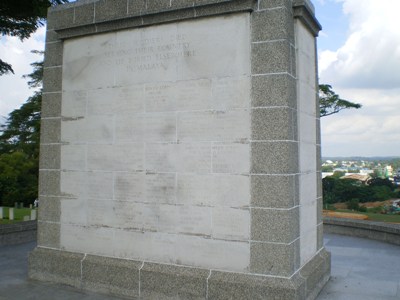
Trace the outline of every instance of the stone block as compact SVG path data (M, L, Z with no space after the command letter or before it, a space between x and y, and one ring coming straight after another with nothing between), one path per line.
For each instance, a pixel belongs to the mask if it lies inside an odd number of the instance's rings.
M290 10L285 7L281 7L271 10L265 10L252 13L252 41L257 42L286 39L293 43L294 43L294 30L293 17Z
M46 222L60 222L61 211L61 207L60 198L56 197L54 197L40 196L39 201L40 208L38 211L38 217L39 221Z
M46 43L46 54L44 62L44 67L46 68L50 67L61 66L62 64L62 58L63 44L60 40L56 42Z
M205 299L207 291L207 281L210 271L204 269L190 268L179 266L155 264L156 263L144 263L143 267L140 272L141 288L141 296L146 299L161 299L166 297L170 299Z
M252 140L264 141L279 140L294 140L294 132L297 129L293 120L293 113L292 109L286 108L277 107L275 108L262 108L252 109L251 116Z
M291 74L291 58L290 45L288 41L271 41L273 42L252 43L252 74L259 74L257 75L276 73L286 73Z
M251 172L254 174L293 174L298 173L298 154L297 143L281 141L282 142L255 142L251 143Z
M80 287L81 273L81 262L85 255L83 254L74 253L63 251L48 249L38 247L34 251L30 253L29 260L29 278L37 280L47 281L65 284L77 287Z
M89 3L81 5L77 5L75 8L74 15L74 22L73 26L80 26L89 24L93 24L95 21L95 4L97 1L95 2Z
M38 246L43 247L57 249L61 248L60 247L60 225L59 223L47 222L39 221L38 224L38 231L37 240Z
M39 173L39 195L50 196L56 196L60 195L60 171L50 170L40 170Z
M296 194L297 192L295 183L296 179L295 175L282 176L276 175L271 176L269 175L251 175L251 206L255 207L278 208L290 208L296 205L295 202Z
M47 30L51 30L65 28L72 26L74 19L74 8L65 8L67 9L59 10L50 10L48 14L47 21Z
M256 2L252 0L243 0L241 1L218 1L219 3L212 5L199 6L195 7L196 17L210 16L215 15L219 15L229 13L239 12L243 12L247 11L250 12L254 10L256 5ZM198 0L194 4L200 3L200 1L205 2L202 0Z
M41 133L40 140L42 144L60 143L61 122L61 119L59 118L47 118L41 120Z
M97 33L97 25L91 24L92 25L87 25L76 27L72 27L70 28L57 31L59 40L60 39L67 39L86 35L93 34Z
M300 271L300 276L306 279L306 294L311 296L309 297L314 299L325 284L329 280L330 274L330 253L323 248L319 253L312 258L309 262L302 267Z
M305 285L304 280L295 275L292 279L278 278L246 274L229 273L214 271L213 270L210 277L208 280L208 295L209 299L214 299L218 300L227 299L241 299L245 300L258 299L279 299L296 300L305 299Z
M60 40L58 34L55 30L50 30L52 29L47 28L45 42L47 43L56 42L60 42Z
M127 0L102 0L95 2L95 22L109 21L114 19L123 18L127 15L128 7L128 5Z
M156 24L167 22L191 19L195 17L195 11L192 9L183 9L181 10L165 11L165 12L158 14L154 14L144 15L143 18L143 25L147 25ZM165 3L169 5L170 4L166 1L162 0L156 0L160 3Z
M295 271L300 267L299 239L296 241L290 244L279 244L269 243L251 242L250 251L251 251L250 264L250 269L252 273L270 275L289 277L293 275Z
M128 15L131 16L136 16L140 15L144 13L146 9L146 0L128 0Z
M43 91L44 93L49 92L57 92L61 91L62 87L62 69L61 65L56 67L44 68L43 81L44 82L43 87Z
M140 26L144 23L140 17L131 17L133 18L125 19L115 20L112 22L107 22L96 24L96 32L99 33L114 31L128 29Z
M126 260L108 257L104 257L91 255L87 255L82 262L82 282L83 288L102 293L130 297L139 297L140 279L139 270L142 264L141 262L130 260Z
M251 208L251 240L276 243L291 243L299 237L299 209L295 208L288 210L278 209L280 210L269 209Z
M60 117L61 115L61 100L62 96L61 92L57 93L43 93L42 97L42 101L41 116L43 118Z
M146 8L147 8L146 12L149 13L165 12L165 11L170 9L171 7L171 1L157 0L147 0L147 3Z
M317 222L318 224L322 222L323 221L322 218L323 203L323 199L324 198L321 197L317 198Z
M250 170L250 144L246 143L213 143L212 152L212 166L212 172L217 173L248 174Z
M59 170L60 168L60 161L61 145L57 144L42 144L40 147L40 153L39 168L42 169L52 169Z
M259 8L260 10L264 9L268 9L280 7L286 7L287 9L291 9L292 7L292 0L259 0Z
M252 78L252 107L284 106L292 108L296 108L297 104L296 97L296 80L292 76L285 74L272 74L274 75L254 76Z

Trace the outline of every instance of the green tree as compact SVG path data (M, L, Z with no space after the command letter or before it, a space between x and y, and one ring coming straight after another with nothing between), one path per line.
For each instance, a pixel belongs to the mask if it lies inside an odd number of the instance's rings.
M332 86L327 84L320 84L319 87L319 98L320 116L322 117L331 115L340 112L341 110L354 108L358 109L362 107L362 105L358 103L354 103L347 100L341 99L339 95L332 90Z
M47 15L47 10L50 6L70 2L67 0L0 0L0 31L2 36L6 35L18 37L22 40L29 38L39 27L44 25L44 22ZM0 75L14 72L10 64L0 59Z
M26 205L32 203L37 196L38 176L39 147L40 129L40 115L41 101L42 97L41 92L36 92L21 107L11 112L8 117L5 124L0 127L0 205L9 206L16 202L22 202ZM34 72L26 76L30 79L29 84L32 87L40 87L42 78L43 62L32 63Z

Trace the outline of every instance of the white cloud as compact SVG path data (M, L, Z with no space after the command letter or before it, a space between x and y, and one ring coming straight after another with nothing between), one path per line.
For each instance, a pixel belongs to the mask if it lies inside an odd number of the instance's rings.
M400 42L400 19L397 14L400 9L400 0L336 0L343 8L343 12L349 19L349 26L346 40L341 47L320 52L319 57L320 82L331 84L340 97L363 105L362 109L342 111L338 114L321 119L322 139L322 151L324 156L399 156L400 142Z
M400 45L400 19L397 14L400 9L400 0L339 0L343 5L343 11L349 17L350 25L348 36L346 43L335 52L327 51L320 53L320 77L323 82L335 82L336 86L352 88L397 88L400 84Z
M23 103L33 94L33 90L28 88L27 81L21 77L32 72L32 68L30 64L43 58L35 54L30 53L31 50L44 50L45 27L42 27L28 39L22 42L16 37L3 36L0 43L0 56L2 60L12 65L15 74L4 75L0 77L0 90L2 91L0 94L0 116L6 116L13 110L19 107Z

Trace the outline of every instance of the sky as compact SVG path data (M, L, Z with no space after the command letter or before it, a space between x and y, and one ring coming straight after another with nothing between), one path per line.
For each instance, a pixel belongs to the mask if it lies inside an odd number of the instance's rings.
M313 0L317 17L323 28L318 38L319 83L330 84L335 92L339 94L341 98L362 104L362 108L358 110L348 110L321 119L322 144L322 156L400 156L400 19L398 15L400 8L400 0ZM22 42L18 38L8 37L0 37L0 58L12 64L15 75L4 75L0 77L0 116L5 117L13 110L19 107L33 94L33 90L29 89L22 75L30 73L32 69L30 63L40 60L40 56L30 53L31 50L44 50L45 28L40 28L31 38Z

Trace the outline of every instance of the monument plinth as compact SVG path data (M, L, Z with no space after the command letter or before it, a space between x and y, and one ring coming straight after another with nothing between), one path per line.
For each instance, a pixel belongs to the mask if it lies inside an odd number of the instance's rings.
M30 255L30 278L63 283L86 289L141 299L313 299L330 276L330 257L323 247L321 213L319 116L317 93L315 39L320 27L314 16L312 4L307 1L237 0L167 1L96 0L81 1L52 8L49 12L46 47L42 120L38 246Z

